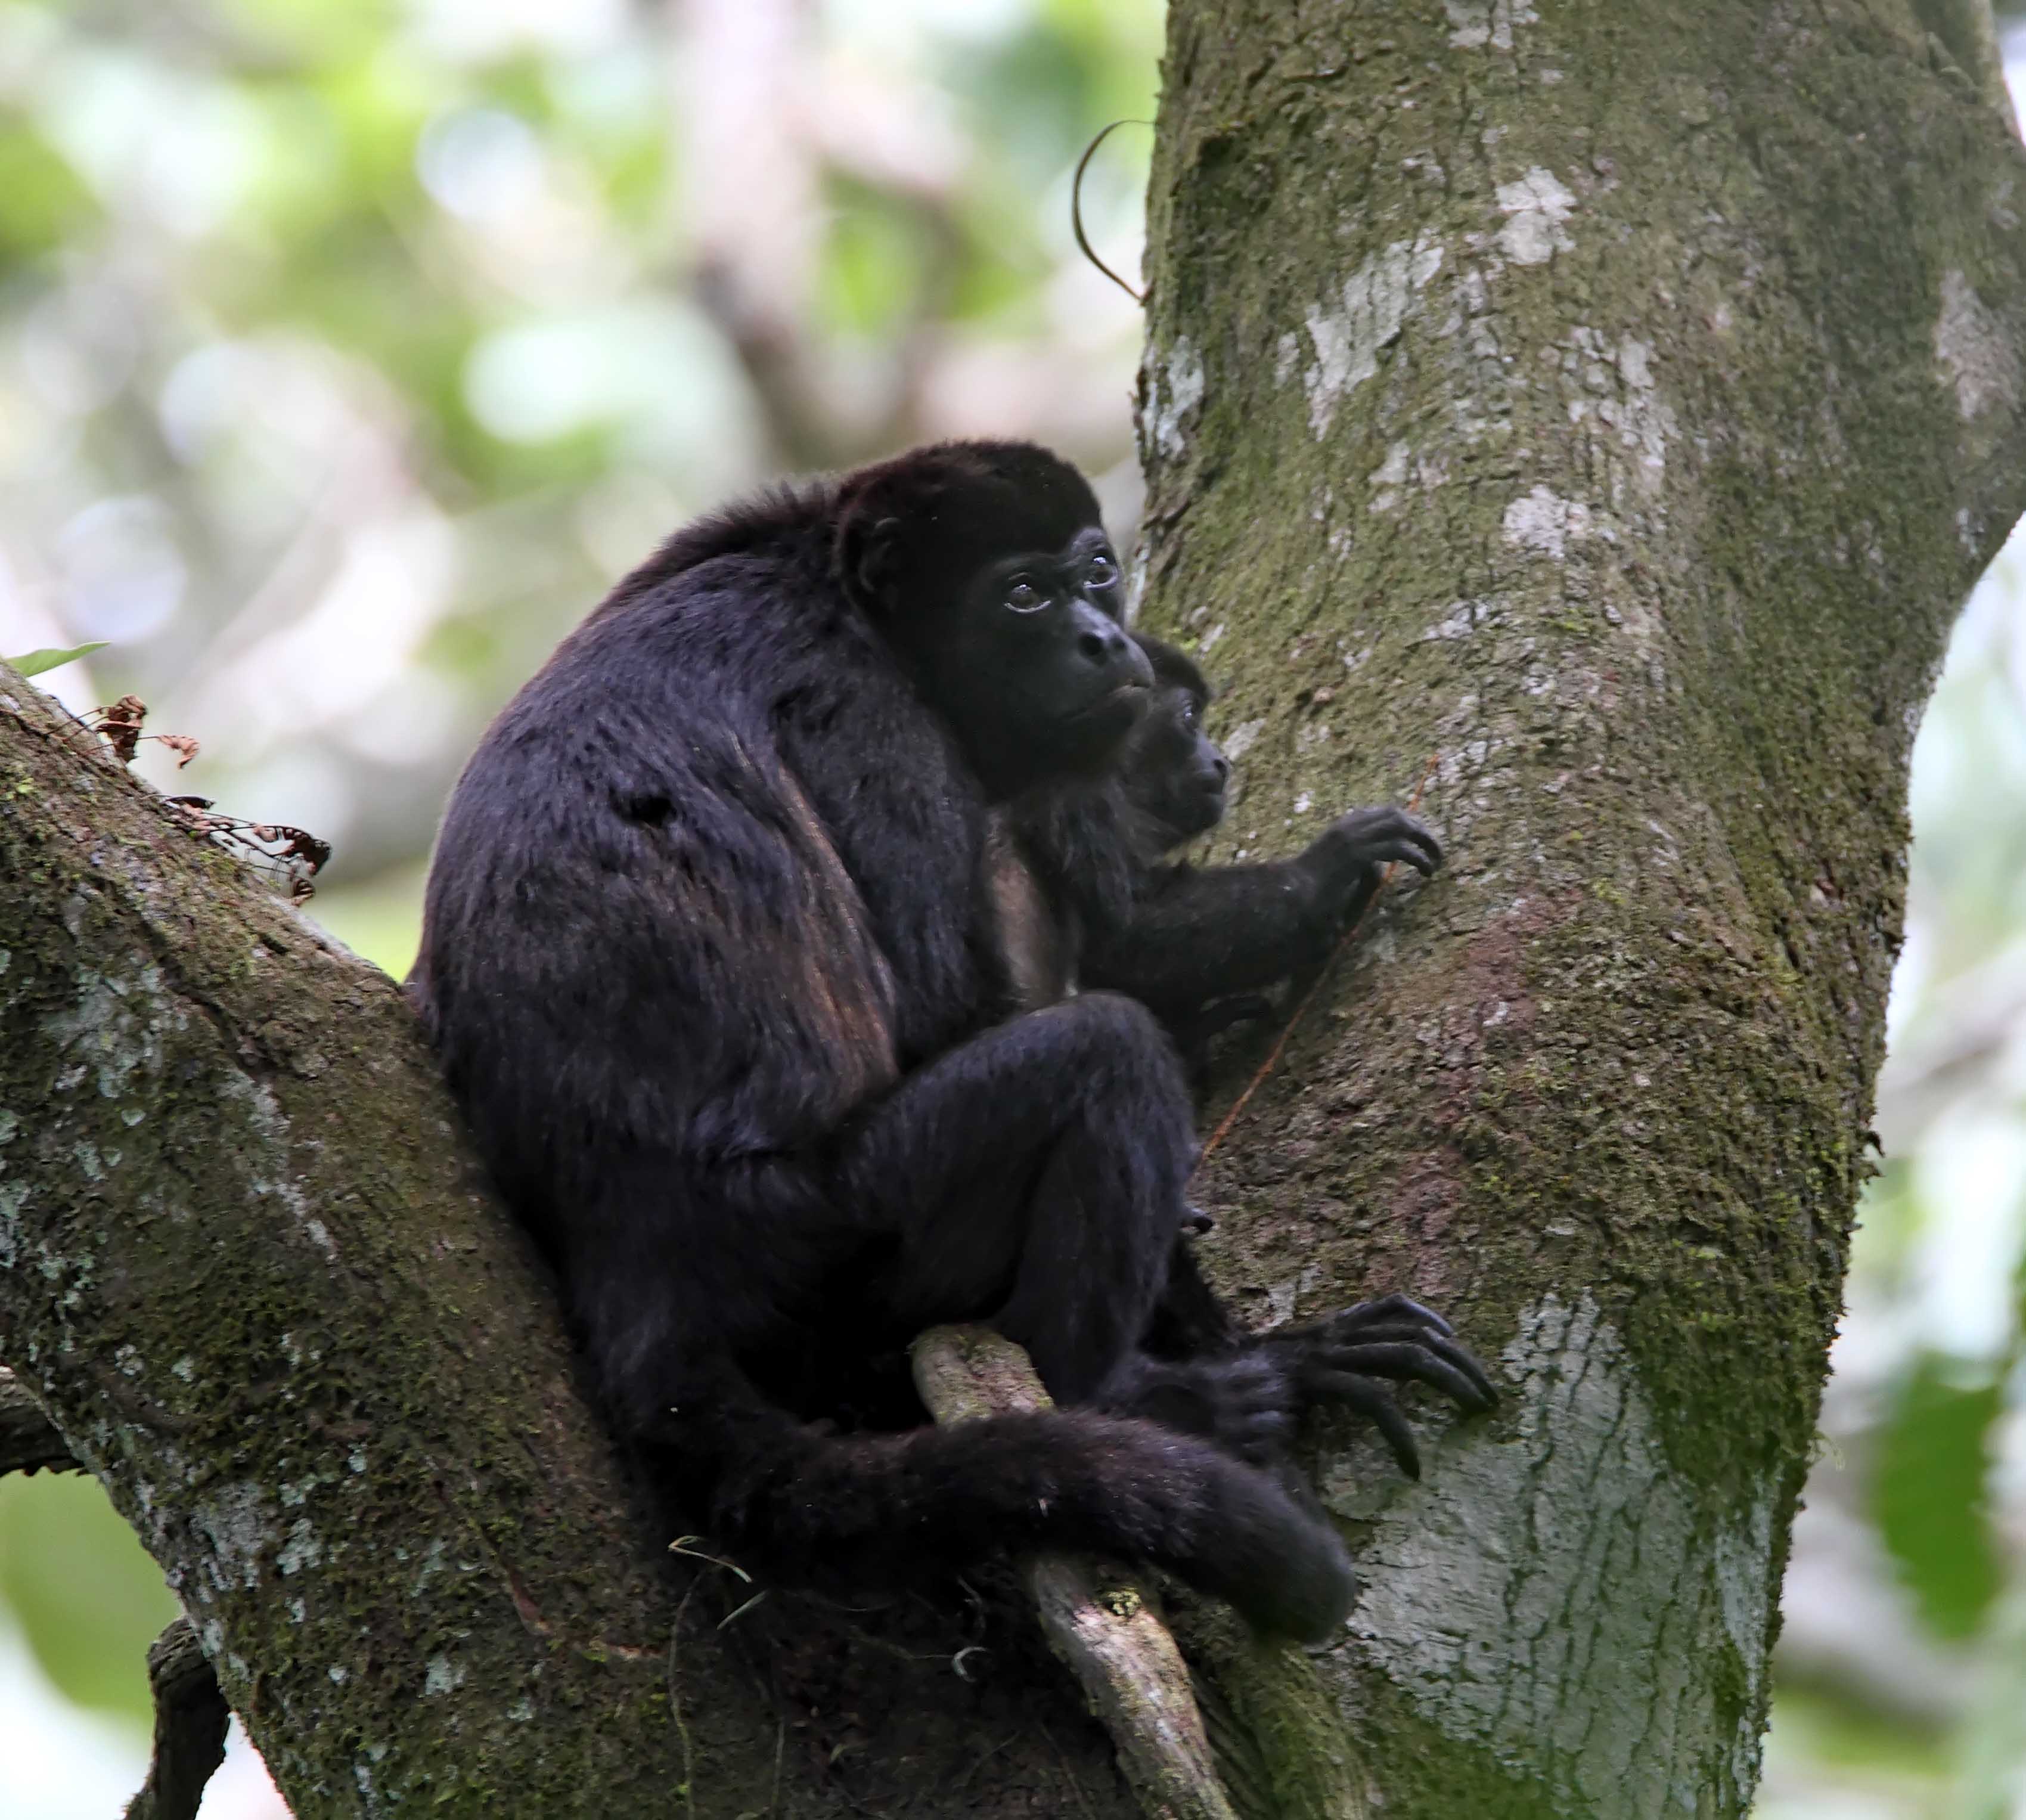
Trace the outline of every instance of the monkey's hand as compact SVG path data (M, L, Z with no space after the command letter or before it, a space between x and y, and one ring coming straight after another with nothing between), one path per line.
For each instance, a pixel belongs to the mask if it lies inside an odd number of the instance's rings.
M1417 1380L1435 1386L1470 1413L1489 1410L1497 1398L1483 1366L1457 1341L1450 1324L1435 1312L1398 1294L1350 1307L1318 1321L1259 1337L1253 1350L1273 1358L1284 1371L1302 1406L1343 1405L1368 1417L1380 1431L1403 1472L1411 1478L1420 1477L1419 1455L1411 1429L1383 1380Z
M1170 1033L1185 1058L1200 1049L1213 1038L1241 1022L1260 1020L1273 1015L1273 1001L1261 993L1244 993L1217 998L1190 1012L1167 1019Z
M1319 900L1318 908L1339 923L1361 912L1376 888L1383 867L1395 863L1409 864L1426 876L1442 864L1443 850L1433 833L1414 816L1396 808L1355 809L1339 817L1295 863L1310 875Z

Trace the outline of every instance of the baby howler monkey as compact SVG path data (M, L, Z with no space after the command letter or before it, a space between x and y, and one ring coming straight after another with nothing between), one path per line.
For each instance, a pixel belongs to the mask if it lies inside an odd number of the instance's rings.
M1194 661L1174 647L1144 633L1134 634L1153 671L1155 685L1111 772L1041 791L1022 805L1023 842L1048 892L1074 926L1075 977L1081 988L1119 990L1149 1006L1189 1053L1225 1026L1270 1008L1258 989L1322 962L1343 931L1365 912L1388 864L1399 861L1431 874L1443 858L1439 842L1414 816L1391 807L1348 812L1297 856L1278 861L1200 868L1166 856L1217 825L1224 813L1230 764L1203 730L1210 688Z

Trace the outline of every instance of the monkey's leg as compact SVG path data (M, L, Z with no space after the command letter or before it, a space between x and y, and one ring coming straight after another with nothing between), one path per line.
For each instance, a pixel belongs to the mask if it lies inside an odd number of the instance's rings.
M1196 1151L1188 1094L1172 1045L1144 1007L1108 993L1091 993L996 1026L904 1080L849 1136L838 1159L842 1184L851 1199L882 1212L901 1238L900 1254L882 1291L889 1315L912 1324L985 1318L1026 1349L1051 1395L1066 1404L1091 1400L1133 1357L1166 1280L1169 1252L1184 1212L1184 1186Z

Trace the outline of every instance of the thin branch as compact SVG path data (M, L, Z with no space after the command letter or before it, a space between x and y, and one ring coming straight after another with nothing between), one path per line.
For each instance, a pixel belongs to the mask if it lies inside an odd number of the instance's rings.
M1122 125L1143 125L1152 127L1155 123L1148 120L1123 119L1111 121L1089 142L1075 168L1071 191L1071 224L1075 243L1092 265L1144 308L1145 295L1127 282L1096 253L1087 237L1081 212L1081 190L1085 171L1094 154L1112 132Z
M230 1711L188 1619L179 1618L165 1628L148 1651L146 1667L155 1704L153 1756L146 1782L126 1810L126 1820L195 1820L204 1788L223 1759Z
M79 1469L79 1463L40 1406L8 1369L0 1366L0 1474Z
M1051 1646L1081 1682L1092 1710L1113 1738L1122 1768L1148 1815L1173 1820L1236 1820L1215 1770L1187 1665L1144 1586L1109 1564L1052 1553L1037 1556L1024 1564L1024 1575ZM987 1328L942 1325L920 1335L912 1350L915 1380L925 1404L940 1424L1048 1409L1052 1402L1022 1348Z

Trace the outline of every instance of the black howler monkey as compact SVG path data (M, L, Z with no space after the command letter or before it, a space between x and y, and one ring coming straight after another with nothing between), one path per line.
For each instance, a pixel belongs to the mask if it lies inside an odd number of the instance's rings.
M568 638L481 740L448 807L429 880L414 997L502 1192L554 1262L610 1417L728 1546L773 1560L863 1572L1010 1548L1080 1548L1162 1564L1272 1631L1321 1637L1342 1619L1355 1584L1336 1534L1227 1446L1257 1434L1258 1363L1151 1357L1195 1147L1187 1093L1170 1042L1141 1004L1100 991L1024 1015L1004 957L1000 805L1113 761L1151 679L1111 609L1119 571L1082 477L1030 444L949 444L733 507L677 533ZM941 1428L842 1435L802 1421L761 1385L820 1330L875 1352L935 1321L987 1318L1026 1347L1061 1410ZM1366 1402L1377 1386L1323 1382L1332 1371L1423 1377L1475 1406L1484 1387L1436 1318L1394 1300L1337 1316L1302 1354L1305 1393Z

